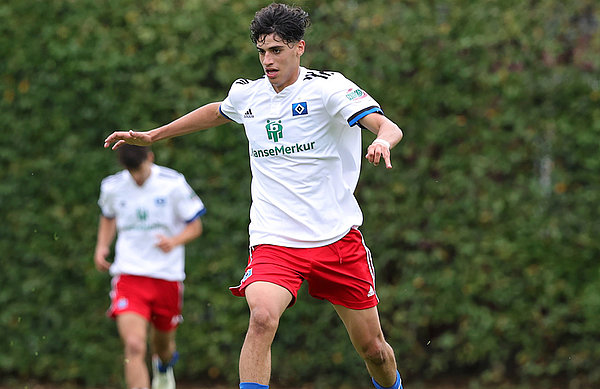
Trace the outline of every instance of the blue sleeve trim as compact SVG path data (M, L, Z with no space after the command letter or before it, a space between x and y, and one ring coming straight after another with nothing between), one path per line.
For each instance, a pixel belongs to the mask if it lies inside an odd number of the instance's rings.
M358 112L351 116L348 120L348 125L353 126L357 124L362 128L364 127L360 125L359 120L372 113L378 113L383 115L383 112L379 107L373 106L364 109Z
M186 223L187 224L188 224L199 218L199 217L205 215L207 211L206 208L204 208L199 211L190 219L185 221Z
M233 121L232 119L225 114L223 112L221 109L221 105L219 105L219 111L222 116L231 121Z

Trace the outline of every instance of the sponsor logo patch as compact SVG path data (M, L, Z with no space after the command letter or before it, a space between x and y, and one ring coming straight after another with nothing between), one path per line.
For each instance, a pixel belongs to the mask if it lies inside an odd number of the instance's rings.
M148 215L148 211L147 210L142 208L138 208L136 212L138 220L143 221L147 220Z
M275 141L273 142L278 142L280 138L283 138L283 125L281 124L281 120L276 121L278 122L267 120L266 128L267 132L268 139Z

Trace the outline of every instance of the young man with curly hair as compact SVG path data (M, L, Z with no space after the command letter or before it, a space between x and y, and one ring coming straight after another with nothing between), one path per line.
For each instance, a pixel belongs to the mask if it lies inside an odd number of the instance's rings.
M145 145L164 139L214 127L233 121L244 125L249 144L252 202L250 210L250 255L241 284L231 288L232 294L246 298L250 311L249 326L239 359L240 389L268 388L271 370L271 347L282 313L294 304L301 284L307 280L310 295L330 302L343 322L355 348L364 361L375 388L402 388L393 350L384 338L377 309L378 299L375 289L375 273L371 255L358 228L364 219L353 193L359 178L361 159L361 128L368 129L378 137L367 147L366 159L376 166L381 162L391 169L390 149L401 141L403 134L399 127L384 116L379 104L362 89L338 72L310 70L299 65L305 49L304 33L310 22L308 14L299 7L273 3L257 12L250 28L265 75L257 80L239 79L234 82L225 100L206 105L168 124L146 132L114 132L105 141L105 147L117 148L125 143Z

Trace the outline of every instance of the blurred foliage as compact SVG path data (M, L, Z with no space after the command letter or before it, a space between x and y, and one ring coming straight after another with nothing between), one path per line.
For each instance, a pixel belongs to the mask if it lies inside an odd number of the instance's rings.
M562 378L573 388L600 384L600 179L600 7L595 0L361 1L297 1L313 16L303 63L308 68L338 70L366 89L405 132L405 140L393 151L393 171L365 165L357 193L366 217L362 231L375 255L382 325L407 382L453 374L472 374L473 384ZM0 198L0 307L0 376L115 387L122 384L121 349L114 324L103 315L108 305L109 277L94 270L92 258L99 212L96 204L101 178L118 170L114 153L102 148L102 141L114 128L150 129L207 103L222 100L236 77L257 78L262 72L247 29L255 11L269 2L220 0L4 0L0 5L0 80ZM247 145L241 126L232 125L155 144L158 163L182 171L207 205L204 236L188 246L184 322L177 337L182 358L175 371L181 379L237 383L237 360L248 319L245 301L231 296L226 287L237 284L246 261L249 188ZM311 299L303 289L298 304L284 315L273 348L273 386L313 382L315 388L368 387L368 376L333 310L324 302ZM365 143L374 137L365 132Z

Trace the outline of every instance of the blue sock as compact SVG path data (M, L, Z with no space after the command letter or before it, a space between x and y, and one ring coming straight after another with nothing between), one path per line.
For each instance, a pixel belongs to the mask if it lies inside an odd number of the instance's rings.
M402 389L401 380L399 372L397 370L397 374L395 384L390 387L384 387L380 385L372 378L372 382L376 389Z
M269 387L268 385L264 385L256 383L248 382L241 382L239 386L240 389L268 389Z
M172 356L171 360L166 364L162 364L164 363L159 359L158 366L158 371L162 373L166 373L168 367L173 367L177 361L179 357L179 355L177 351L175 351Z

